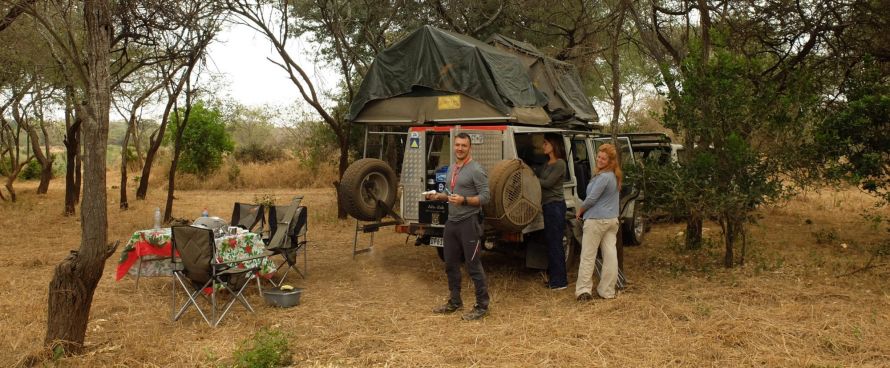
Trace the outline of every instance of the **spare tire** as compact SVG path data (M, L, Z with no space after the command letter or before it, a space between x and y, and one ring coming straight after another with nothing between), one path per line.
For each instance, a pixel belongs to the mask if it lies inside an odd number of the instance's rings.
M532 222L541 213L541 200L542 196L539 182L531 169L522 160L515 159L499 161L493 168L489 176L489 185L491 196L489 204L485 206L486 219L496 228L507 231L519 231Z
M376 198L382 201L387 208L392 208L396 199L396 188L397 180L394 170L382 160L370 158L365 158L354 162L345 171L339 186L338 195L341 205L348 214L359 220L366 221L376 220L383 217L385 211L377 206Z

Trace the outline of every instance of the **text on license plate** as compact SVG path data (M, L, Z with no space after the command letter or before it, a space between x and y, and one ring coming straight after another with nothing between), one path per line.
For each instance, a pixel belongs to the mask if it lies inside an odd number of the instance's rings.
M442 247L444 246L444 242L442 237L431 237L430 240L430 245L433 246L438 247Z

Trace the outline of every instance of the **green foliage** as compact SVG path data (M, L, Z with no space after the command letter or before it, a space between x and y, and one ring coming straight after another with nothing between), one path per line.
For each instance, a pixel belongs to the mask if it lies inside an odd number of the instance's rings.
M758 205L781 198L789 192L789 187L783 186L782 175L795 170L800 163L790 153L801 138L791 133L806 123L808 116L801 111L809 111L816 100L814 90L807 87L810 80L805 73L791 74L784 79L769 78L764 71L771 61L716 48L709 60L700 60L693 51L683 67L686 71L679 96L668 103L665 115L665 126L682 133L691 141L686 141L686 156L682 166L672 165L664 166L648 165L646 175L649 205L677 216L696 216L700 218L717 218L723 231L726 248L725 264L728 268L733 263L733 246L736 240L745 240L745 224L756 220L751 213Z
M182 137L182 150L177 169L182 172L194 174L201 178L205 178L219 169L223 161L223 155L233 150L234 144L227 131L218 108L206 108L203 103L199 101L192 106ZM181 119L185 113L184 108L170 115L170 128L171 134L165 134L165 140L169 144L171 140L175 139L175 133L179 128Z
M880 65L873 61L868 60L851 73L851 78L846 82L848 100L817 127L814 153L825 161L823 175L831 180L845 180L861 186L865 190L882 198L886 202L890 202L890 77L882 73Z
M239 348L233 354L234 362L233 367L244 368L262 368L283 367L292 364L292 359L287 340L280 332L266 329L262 329L251 337L241 342Z
M39 179L41 174L42 168L41 164L36 160L30 160L23 168L19 174L19 178L26 180L32 180Z
M305 121L300 123L295 129L295 134L299 143L294 149L294 155L300 160L302 164L314 171L324 163L332 163L336 162L338 149L337 138L330 126L320 121Z
M237 161L244 162L269 163L280 159L284 156L281 150L274 147L268 146L258 143L250 143L246 145L238 147L235 151L234 156Z

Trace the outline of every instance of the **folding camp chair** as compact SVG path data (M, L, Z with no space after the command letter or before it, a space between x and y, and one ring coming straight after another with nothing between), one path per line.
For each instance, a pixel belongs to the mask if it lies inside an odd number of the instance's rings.
M264 225L265 208L263 205L242 203L236 202L234 205L233 211L230 223L231 226L237 226L252 232L259 224L259 228L262 229Z
M174 321L178 320L190 306L194 306L205 321L212 327L216 327L224 317L234 303L238 301L253 313L253 309L242 293L252 279L256 279L259 288L259 280L256 275L260 267L238 268L238 264L245 261L264 257L264 256L221 262L217 262L217 253L212 230L193 226L173 226L172 231L172 249L171 253L174 277L173 294ZM217 293L223 289L228 290L232 297L230 301L223 306L221 314L217 317L218 312ZM176 311L177 302L176 295L177 282L189 299ZM199 304L199 299L209 300L211 308L209 318Z
M286 267L284 274L276 281L274 277L269 280L276 287L281 285L292 268L305 279L308 269L308 250L307 246L308 218L308 209L304 206L299 206L302 196L295 198L289 206L274 206L270 208L269 216L270 220L271 236L266 246L266 253L269 257L278 256L284 259L279 265L276 272L283 267ZM303 255L303 271L298 267L297 255L302 249Z

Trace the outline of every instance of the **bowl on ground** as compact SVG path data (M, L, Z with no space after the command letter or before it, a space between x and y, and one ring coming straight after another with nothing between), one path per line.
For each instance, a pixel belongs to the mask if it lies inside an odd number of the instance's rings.
M267 303L274 306L286 308L299 305L301 296L303 289L301 288L295 288L290 290L270 289L263 290L263 296Z

